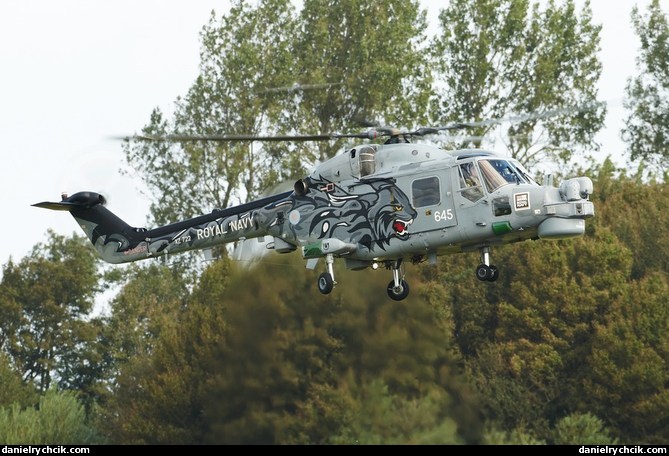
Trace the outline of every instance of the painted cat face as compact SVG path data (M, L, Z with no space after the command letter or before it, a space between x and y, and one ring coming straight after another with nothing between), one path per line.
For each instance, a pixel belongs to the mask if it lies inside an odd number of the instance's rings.
M315 181L311 180L310 186L313 190L304 197L295 200L293 209L301 212L304 216L296 230L306 230L309 236L321 239L333 237L364 245L371 249L375 245L383 249L389 243L391 238L407 239L409 235L409 228L416 215L406 194L393 183L386 180L379 180L361 184L356 184L355 193L351 193L332 183L324 180Z

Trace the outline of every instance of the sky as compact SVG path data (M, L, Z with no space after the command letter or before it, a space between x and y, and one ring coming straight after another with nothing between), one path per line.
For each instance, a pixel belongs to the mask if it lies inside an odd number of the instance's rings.
M139 179L127 168L128 176L118 172L123 166L121 142L110 137L136 133L147 123L154 107L170 113L176 97L185 95L198 73L200 33L214 9L219 16L229 9L229 1L199 0L117 0L111 3L80 0L3 0L0 4L0 139L0 192L3 210L0 238L0 264L5 265L10 258L16 262L30 253L34 245L46 241L48 229L62 235L81 234L74 220L66 213L34 208L32 204L48 200L59 201L61 193L91 190L104 194L108 201L107 207L132 226L144 226L149 201L140 194ZM609 155L622 164L624 146L618 138L624 112L621 104L626 80L635 73L635 58L640 45L630 26L630 12L634 3L645 9L648 0L618 0L613 7L611 0L591 0L594 21L603 25L601 37L603 72L599 87L600 99L609 103L606 127L597 138L603 147L596 156L602 159ZM438 11L448 0L421 0L429 10L431 23L435 24ZM662 9L669 12L669 0L660 0Z

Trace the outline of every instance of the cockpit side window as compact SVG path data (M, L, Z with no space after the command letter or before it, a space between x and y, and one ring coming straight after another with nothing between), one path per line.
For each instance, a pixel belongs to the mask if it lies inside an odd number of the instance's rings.
M481 179L475 162L468 162L466 163L462 163L459 167L459 176L461 193L464 197L473 202L478 200L484 196Z
M430 177L428 178L418 179L412 182L412 198L413 206L417 208L439 204L440 200L440 185L438 177Z

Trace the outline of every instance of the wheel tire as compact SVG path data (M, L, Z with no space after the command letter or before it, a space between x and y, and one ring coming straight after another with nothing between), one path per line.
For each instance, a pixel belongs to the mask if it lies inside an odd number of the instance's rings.
M487 280L491 282L492 282L496 281L499 277L499 269L494 265L490 265L492 266L489 266L491 274L490 275Z
M490 267L484 264L481 264L477 266L476 271L476 275L479 280L484 281L489 280L489 277L492 277L492 271Z
M320 273L317 283L319 291L323 294L329 294L333 290L334 286L334 281L332 277L328 272Z
M408 296L409 292L409 288L408 284L405 280L401 280L400 286L396 288L392 280L388 285L387 290L388 296L392 299L396 301L400 301L404 299Z

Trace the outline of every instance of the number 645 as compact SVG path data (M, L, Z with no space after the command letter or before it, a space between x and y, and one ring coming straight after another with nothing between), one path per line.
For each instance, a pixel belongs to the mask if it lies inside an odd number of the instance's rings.
M452 220L454 216L451 208L441 211L436 211L434 214L434 218L436 222L439 222L443 220Z

